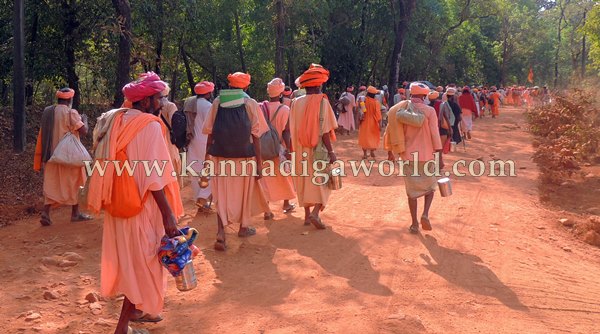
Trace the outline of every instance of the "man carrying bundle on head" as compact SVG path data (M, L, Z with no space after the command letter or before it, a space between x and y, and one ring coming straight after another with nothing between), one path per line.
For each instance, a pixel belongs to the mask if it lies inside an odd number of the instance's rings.
M214 161L216 177L211 178L213 197L217 206L218 231L214 248L219 251L224 251L227 247L224 226L231 224L240 224L237 237L248 237L256 234L256 229L250 225L251 216L269 210L263 205L263 195L257 182L261 177L261 169L262 163L260 137L267 129L261 128L259 113L260 108L257 102L248 96L246 91L250 85L251 76L245 73L238 72L228 75L229 89L221 90L220 94L214 101L207 119L204 124L203 133L208 135L206 160L210 158ZM248 168L256 165L256 169Z
M319 216L320 212L324 209L327 204L331 191L326 184L321 185L313 183L313 177L315 173L316 161L322 164L336 162L336 157L331 143L336 139L334 131L337 127L335 115L326 95L322 93L322 86L329 78L329 71L317 64L312 64L296 81L297 86L307 89L305 95L294 100L290 114L290 125L293 153L295 157L295 164L296 174L293 178L297 193L299 205L304 207L305 213L304 225L312 224L319 229L326 228ZM303 162L308 164L307 176L303 176L302 169Z
M78 141L81 135L86 135L88 131L87 116L78 114L77 110L71 108L73 98L75 91L69 88L64 88L56 91L57 104L46 108L42 114L41 127L38 135L34 160L34 171L43 171L43 184L44 206L40 221L41 225L48 226L52 224L50 217L50 208L65 205L72 206L71 217L72 222L86 221L94 218L79 211L78 198L78 191L84 184L86 179L83 165L79 167L56 163L50 160L61 139L69 132L73 134Z
M187 159L188 163L195 161L192 167L199 176L202 171L206 155L207 142L208 136L203 133L203 129L205 121L208 117L212 104L212 98L215 85L211 82L207 81L203 81L196 84L194 89L195 96L187 98L184 103L184 112L186 113L188 125L191 131L186 134L189 142L187 152ZM207 186L203 188L200 185L200 176L192 178L191 186L195 201L199 213L209 214L213 213L209 200L212 198L210 181Z
M379 147L380 137L380 122L382 118L381 111L381 105L375 96L380 92L374 87L370 85L367 89L367 93L365 101L365 111L360 125L358 142L363 151L363 155L362 159L368 160L367 151L370 151L370 157L375 160L375 150Z
M159 117L161 93L167 86L156 74L151 72L141 75L139 80L127 84L123 89L124 97L133 104L131 109L116 109L103 114L102 119L109 118L107 126L102 125L101 131L94 131L95 155L96 160L112 161L122 165L127 162L133 165L133 174L125 170L119 176L113 164L107 164L104 176L95 171L91 176L88 203L94 211L105 210L102 246L101 275L101 292L103 296L113 297L119 294L124 294L123 307L114 333L121 334L136 332L128 326L130 321L138 322L157 322L163 320L160 316L164 303L166 280L166 273L158 256L162 236L174 237L180 234L177 227L177 217L182 216L183 212L177 180L172 174L174 170L167 146L167 128ZM162 173L156 170L148 174L141 161L162 166Z

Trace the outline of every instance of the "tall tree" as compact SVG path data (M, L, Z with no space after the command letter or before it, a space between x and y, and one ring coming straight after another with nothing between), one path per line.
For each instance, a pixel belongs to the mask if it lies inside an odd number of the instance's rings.
M132 27L131 18L131 8L128 0L112 0L113 6L116 12L120 32L119 36L118 53L115 80L115 86L113 107L118 107L122 105L124 99L122 91L122 87L128 83L129 79L130 67Z
M64 46L66 62L64 63L68 86L76 92L73 98L73 108L79 108L80 100L79 78L76 72L76 60L75 49L78 38L77 33L78 35L79 22L77 18L77 12L76 1L72 0L63 0L61 4L63 19L64 42Z
M400 70L400 62L406 35L411 18L416 6L416 0L390 0L390 9L393 14L393 19L394 43L390 63L391 63L388 81L388 86L391 92L396 91Z
M25 53L24 38L24 0L14 0L13 32L14 36L13 43L13 102L14 124L13 134L14 144L14 150L19 153L24 151L26 143L25 115L25 70L24 57Z
M275 76L281 78L285 77L284 61L285 41L285 13L283 0L275 0L275 4L274 7L276 12L276 16L275 27L276 33L275 66Z

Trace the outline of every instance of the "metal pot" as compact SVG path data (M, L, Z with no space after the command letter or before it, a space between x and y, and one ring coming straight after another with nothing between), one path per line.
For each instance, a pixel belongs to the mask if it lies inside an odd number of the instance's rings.
M440 193L442 197L448 197L452 195L452 189L450 179L447 177L438 180L437 182Z
M199 177L198 183L200 187L200 188L204 189L208 187L210 178L208 171L205 169L204 168L201 172L200 179Z
M335 168L331 168L329 172L328 188L332 190L338 190L342 188L342 174L341 176L342 171L341 168L337 167Z
M186 264L183 269L179 275L175 277L176 285L179 291L188 291L194 289L197 285L197 281L193 264L191 258Z

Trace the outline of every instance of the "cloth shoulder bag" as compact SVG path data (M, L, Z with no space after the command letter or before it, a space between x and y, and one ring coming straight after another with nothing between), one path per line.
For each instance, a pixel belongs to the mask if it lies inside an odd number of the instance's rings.
M84 161L90 161L92 160L91 156L80 140L69 130L61 139L54 150L52 155L48 162L74 167L82 167L85 165ZM71 110L69 110L69 128L71 128L71 118L70 114Z
M396 113L396 120L401 123L406 124L410 126L417 127L422 127L425 119L425 115L420 112L415 111L412 101L408 101L406 108L400 108Z
M272 160L279 156L281 145L281 141L278 133L276 128L272 125L270 116L268 113L268 108L266 103L262 103L261 108L268 126L269 130L263 134L260 138L261 150L261 158L264 160ZM273 120L277 117L278 113L283 106L284 105L280 105L277 109L273 116Z
M329 162L329 156L328 151L324 144L322 139L323 135L323 123L324 119L323 112L323 99L320 104L319 119L319 137L317 146L313 149L313 157L315 161L324 161Z

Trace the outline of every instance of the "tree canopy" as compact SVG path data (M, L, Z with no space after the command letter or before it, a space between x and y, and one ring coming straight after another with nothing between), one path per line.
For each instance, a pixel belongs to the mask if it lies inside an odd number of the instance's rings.
M332 72L326 88L331 91L358 84L393 85L404 80L428 80L437 84L451 83L501 85L526 84L529 70L534 70L534 85L564 86L588 76L598 76L600 68L600 6L593 0L345 0L211 0L157 0L153 1L101 0L25 0L25 43L26 92L29 102L48 101L56 88L67 85L77 90L76 104L119 103L119 92L123 81L133 79L141 72L151 70L158 73L173 86L173 98L179 99L190 94L196 81L208 79L222 87L226 85L227 74L236 71L246 71L252 75L251 93L259 98L265 97L265 84L275 76L281 76L288 85L312 63L320 63ZM12 79L12 1L0 0L2 7L8 9L0 12L0 102L9 105Z

